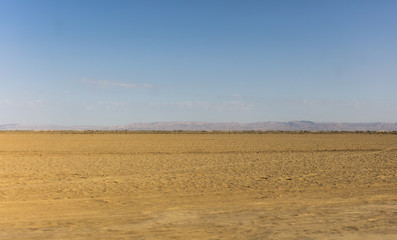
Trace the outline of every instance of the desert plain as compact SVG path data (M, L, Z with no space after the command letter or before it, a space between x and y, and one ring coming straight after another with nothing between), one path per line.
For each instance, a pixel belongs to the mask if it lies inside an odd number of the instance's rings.
M156 134L152 133L42 132L0 132L0 239L383 239L397 239L397 134L377 133L238 133L206 134L192 133Z

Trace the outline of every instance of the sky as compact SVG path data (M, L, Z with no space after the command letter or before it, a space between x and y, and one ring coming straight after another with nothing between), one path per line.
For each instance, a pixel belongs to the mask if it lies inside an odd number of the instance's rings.
M75 125L119 125L140 122L182 121L237 122L289 121L302 120L322 122L397 122L397 1L335 0L331 1L299 0L236 1L232 0L160 0L114 1L88 0L82 1L0 0L0 123Z

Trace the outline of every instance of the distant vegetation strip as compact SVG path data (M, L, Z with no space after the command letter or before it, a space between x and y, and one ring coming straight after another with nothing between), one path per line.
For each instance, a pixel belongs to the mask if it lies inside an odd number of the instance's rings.
M0 133L18 133L51 134L397 134L397 131L272 131L274 130L268 131L243 130L239 131L221 131L223 130L215 131L210 130L196 131L174 130L0 130Z
M43 130L62 131L140 131L173 132L177 131L188 132L226 132L248 132L252 131L256 132L261 131L263 132L274 131L278 132L283 131L305 132L303 131L320 132L344 131L348 132L363 131L397 131L397 123L386 123L382 122L366 123L348 123L297 121L293 121L291 122L264 122L248 123L226 122L222 123L206 122L164 122L142 123L137 123L115 126L72 126L50 125L34 125L6 124L0 125L0 130L35 130L39 131Z

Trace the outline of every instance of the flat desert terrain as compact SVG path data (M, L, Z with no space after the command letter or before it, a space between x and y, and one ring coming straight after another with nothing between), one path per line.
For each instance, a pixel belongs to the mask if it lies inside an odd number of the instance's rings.
M307 133L303 134L281 133L251 134L111 134L103 134L52 132L0 132L0 239L380 239L397 239L397 135L357 133L321 134Z

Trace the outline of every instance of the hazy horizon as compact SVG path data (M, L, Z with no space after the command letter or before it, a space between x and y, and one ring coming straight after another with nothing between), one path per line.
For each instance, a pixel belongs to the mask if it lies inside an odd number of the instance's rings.
M13 123L31 125L44 124L74 126L78 125L99 126L113 126L143 122L195 121L212 122L234 122L245 123L274 121L279 122L298 121L359 123L380 122L397 123L397 33L396 1L225 1L30 1L26 0L16 1L2 0L0 7L0 125Z
M336 121L332 122L328 121L329 122L321 121L300 120L282 121L257 121L249 122L227 121L182 121L177 120L173 121L152 121L142 122L144 121L136 122L127 122L120 124L113 125L116 126L121 125L135 124L139 124L144 123L142 124L161 123L236 123L240 124L259 123L284 123L301 122L322 123L331 123L340 124L344 123L351 124L359 124L380 123L397 123L397 121L391 122L370 121L366 122L340 122ZM3 123L0 125L13 125L11 124L20 125L55 125L74 126L78 126L80 125L75 125L53 124L32 124L13 122L6 122L8 123ZM112 126L112 125L96 125L98 126Z

